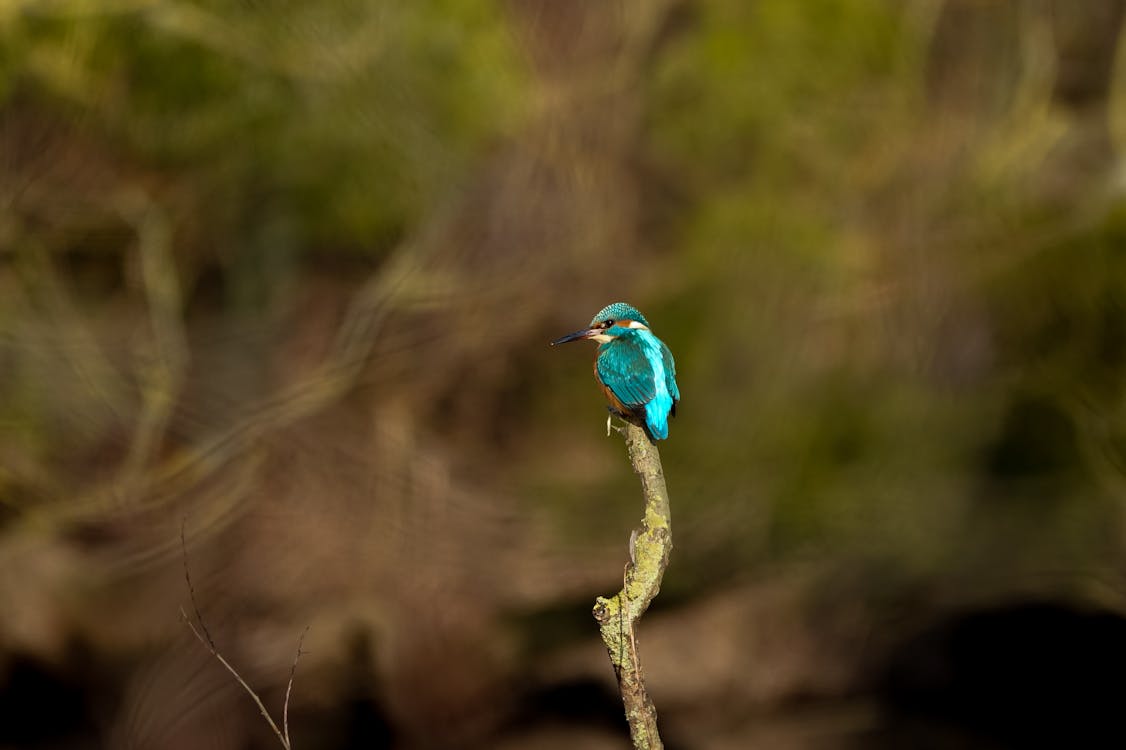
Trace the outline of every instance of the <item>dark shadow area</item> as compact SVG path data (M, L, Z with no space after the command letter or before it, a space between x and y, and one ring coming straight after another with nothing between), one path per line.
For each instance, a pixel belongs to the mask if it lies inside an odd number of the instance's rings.
M625 730L625 721L622 715L622 702L620 696L608 689L604 683L587 677L562 682L531 687L522 697L519 709L513 721L513 727L524 728L553 723L564 724L570 726L578 725Z
M75 750L96 747L89 740L97 735L93 703L96 699L89 688L99 682L82 677L81 659L72 655L66 665L50 665L27 655L19 654L11 657L0 674L0 748L71 748Z
M952 615L908 639L891 654L878 689L889 719L873 746L928 748L1126 747L1126 725L1122 721L1122 706L1126 704L1126 619L1117 614L1058 603L1032 602Z

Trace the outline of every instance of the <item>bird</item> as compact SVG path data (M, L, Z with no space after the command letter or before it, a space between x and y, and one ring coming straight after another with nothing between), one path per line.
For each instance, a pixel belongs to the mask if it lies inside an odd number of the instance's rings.
M589 327L564 336L551 342L552 346L579 340L592 340L598 343L594 364L595 377L608 400L610 412L643 428L651 442L668 438L669 418L675 415L680 396L675 376L675 363L669 347L653 334L645 317L634 307L624 302L615 302L605 307L594 316Z

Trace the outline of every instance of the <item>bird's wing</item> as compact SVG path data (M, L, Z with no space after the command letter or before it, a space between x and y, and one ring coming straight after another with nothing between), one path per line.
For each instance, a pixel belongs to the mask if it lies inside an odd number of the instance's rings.
M621 343L615 343L600 354L595 362L599 379L626 407L639 408L653 399L656 394L653 369L646 356L635 347Z
M680 395L678 386L675 379L675 365L672 354L667 345L661 342L662 355L666 381L666 386L675 403L680 400Z

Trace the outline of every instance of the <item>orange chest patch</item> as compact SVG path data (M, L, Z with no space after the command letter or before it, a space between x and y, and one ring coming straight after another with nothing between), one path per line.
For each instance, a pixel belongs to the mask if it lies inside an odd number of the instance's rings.
M632 410L624 404L620 400L606 384L602 382L598 372L597 359L593 364L593 369L595 378L604 394L612 407L618 411L623 413L627 413Z

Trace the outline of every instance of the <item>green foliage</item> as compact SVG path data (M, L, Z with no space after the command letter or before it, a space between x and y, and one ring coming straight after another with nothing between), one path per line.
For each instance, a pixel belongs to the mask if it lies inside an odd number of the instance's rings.
M980 563L980 558L950 559L966 543L962 526L998 512L993 495L1042 507L1040 522L1072 530L1051 538L1018 523L1000 532L1005 545L1071 560L1098 560L1108 549L1076 529L1094 529L1109 506L1089 480L1117 472L1103 458L1122 433L1124 297L1120 210L1100 216L1101 189L1073 175L1066 159L1050 149L1066 128L1079 140L1088 124L1065 119L1044 79L1039 14L1021 14L1022 25L966 40L919 4L831 0L809 3L707 1L696 4L657 62L648 97L646 153L676 182L685 209L674 220L682 296L672 314L650 313L677 356L685 399L666 458L675 498L685 494L707 514L743 519L745 542L730 542L748 564L761 556L815 555L827 548L859 557L886 556L917 572ZM1020 465L1057 477L1054 481L999 482L992 471ZM1025 420L1030 391L1050 418ZM760 518L730 507L733 502L770 507ZM1063 198L1045 186L1071 178ZM675 450L678 437L693 447L683 458ZM974 86L975 97L959 96L959 86Z
M684 34L661 60L653 84L652 122L654 141L663 156L689 175L708 181L773 183L831 177L843 160L895 114L905 74L911 72L908 54L914 37L904 27L904 15L894 4L832 0L798 4L777 0L753 3L705 2L700 4L691 33Z
M147 164L190 178L203 196L214 197L218 217L228 205L241 206L231 221L270 222L270 216L254 215L264 204L284 213L302 242L378 254L426 209L459 183L485 144L513 127L520 115L524 79L498 7L460 0L423 4L348 2L327 3L172 4L100 13L33 12L4 28L4 90L15 91L18 84L68 103L81 118ZM244 239L250 227L228 227L236 239Z

